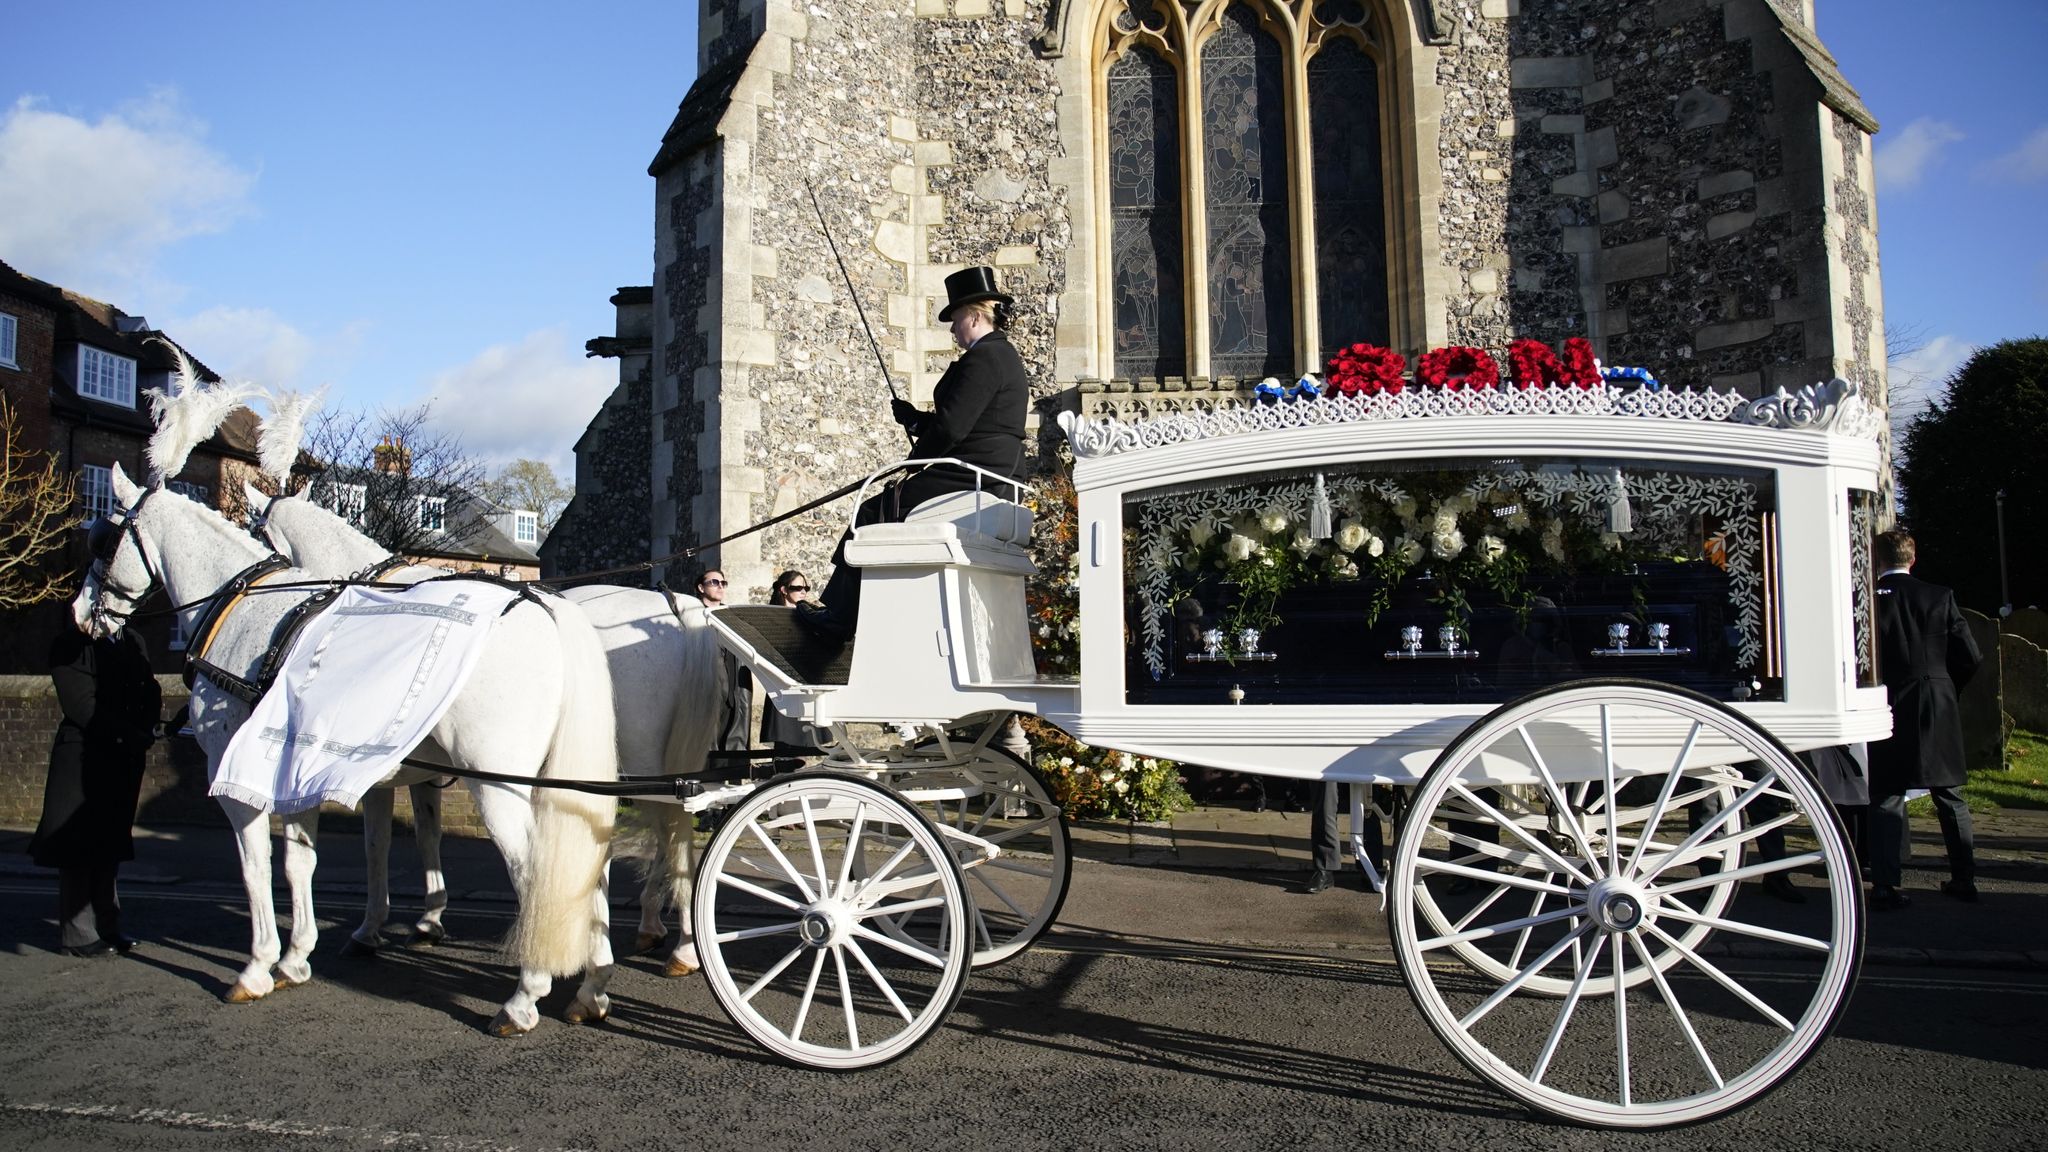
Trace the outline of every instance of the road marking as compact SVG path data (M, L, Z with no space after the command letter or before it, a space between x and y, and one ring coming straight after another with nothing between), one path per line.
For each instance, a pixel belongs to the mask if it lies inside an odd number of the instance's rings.
M157 1127L206 1131L237 1132L301 1139L349 1140L386 1146L417 1144L457 1152L541 1152L531 1146L500 1144L482 1140L409 1131L370 1129L347 1125L304 1123L284 1120L220 1117L194 1112L154 1108L136 1108L108 1105L67 1105L34 1102L28 1103L0 1103L0 1112L141 1124ZM583 1152L560 1147L546 1152Z

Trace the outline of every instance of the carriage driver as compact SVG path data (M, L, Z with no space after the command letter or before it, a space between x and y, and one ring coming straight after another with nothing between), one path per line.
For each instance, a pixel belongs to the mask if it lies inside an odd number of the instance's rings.
M934 386L934 409L928 413L901 399L892 400L893 416L915 439L907 460L955 458L1005 476L1021 476L1029 391L1024 366L1007 336L1013 298L1000 290L993 267L979 266L958 271L945 279L948 301L937 318L950 324L952 336L963 352ZM947 493L970 490L987 480L965 469L939 465L897 476L884 491L862 503L856 513L855 526L896 521L923 502ZM825 640L842 645L852 634L858 615L861 572L844 561L851 530L842 536L833 555L834 571L817 604L799 604L797 619L808 631ZM997 484L996 497L1015 498Z

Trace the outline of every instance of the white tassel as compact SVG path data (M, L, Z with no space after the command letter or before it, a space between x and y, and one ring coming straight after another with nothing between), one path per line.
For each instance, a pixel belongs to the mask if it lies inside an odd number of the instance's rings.
M147 393L155 426L145 451L152 474L152 484L159 486L179 474L193 449L210 437L227 417L256 391L252 385L223 383L205 387L194 364L180 347L166 340L178 366L164 390L152 389Z
M269 414L262 422L259 434L259 458L261 470L273 480L280 495L290 492L290 472L300 450L307 418L319 405L327 389L323 387L310 393L281 389L264 394L268 402Z
M1624 476L1619 468L1614 468L1610 476L1614 487L1608 510L1609 530L1617 534L1627 534L1633 531L1632 512Z
M1324 540L1330 538L1333 532L1332 519L1332 509L1327 490L1324 475L1319 471L1315 476L1314 492L1309 517L1308 529L1310 537L1315 540Z

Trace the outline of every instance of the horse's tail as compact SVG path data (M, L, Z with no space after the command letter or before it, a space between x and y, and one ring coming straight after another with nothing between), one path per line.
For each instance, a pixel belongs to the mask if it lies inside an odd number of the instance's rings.
M541 785L534 790L535 839L525 876L511 950L520 966L565 976L581 971L589 963L594 939L602 927L598 917L597 894L616 816L614 798ZM562 696L553 739L541 775L542 779L617 780L618 766L612 686L602 648L585 614L574 603L550 600L562 657Z
M673 774L704 771L724 705L717 688L720 650L700 602L690 596L676 595L681 640L670 722L664 749L664 771ZM686 929L693 886L694 817L678 808L663 807L670 817L660 825L665 837L659 857L666 868L671 897L683 915Z

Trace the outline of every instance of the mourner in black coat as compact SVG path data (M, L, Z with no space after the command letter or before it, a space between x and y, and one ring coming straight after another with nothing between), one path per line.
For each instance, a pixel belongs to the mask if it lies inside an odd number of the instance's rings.
M62 718L52 743L40 821L28 848L36 864L59 869L59 917L62 950L75 955L105 955L131 947L121 930L116 880L119 862L134 859L132 830L147 753L160 718L161 694L142 644L131 630L114 639L95 641L69 630L54 641L48 658Z
M1951 879L1942 886L1945 893L1966 901L1975 901L1972 820L1958 789L1966 778L1965 752L1956 690L1971 678L1983 659L1951 590L1910 576L1917 550L1910 535L1896 530L1877 537L1872 555L1881 572L1877 585L1879 669L1893 711L1893 736L1869 746L1873 904L1893 908L1906 902L1899 890L1908 837L1905 792L1926 787L1933 797L1949 860Z
M901 399L892 402L893 416L915 439L908 460L957 459L1005 477L1021 475L1030 384L1020 357L1004 331L1012 298L998 289L993 269L976 266L946 278L949 302L939 315L964 351L935 385L933 410L928 413ZM863 503L856 513L854 526L901 520L910 510L935 497L992 483L968 470L939 464L909 474L887 490ZM860 591L860 570L845 563L844 550L851 530L841 538L833 556L834 571L822 593L822 606L800 604L797 617L814 635L843 642L856 624ZM996 483L992 494L1005 499L1014 499L1015 493Z

